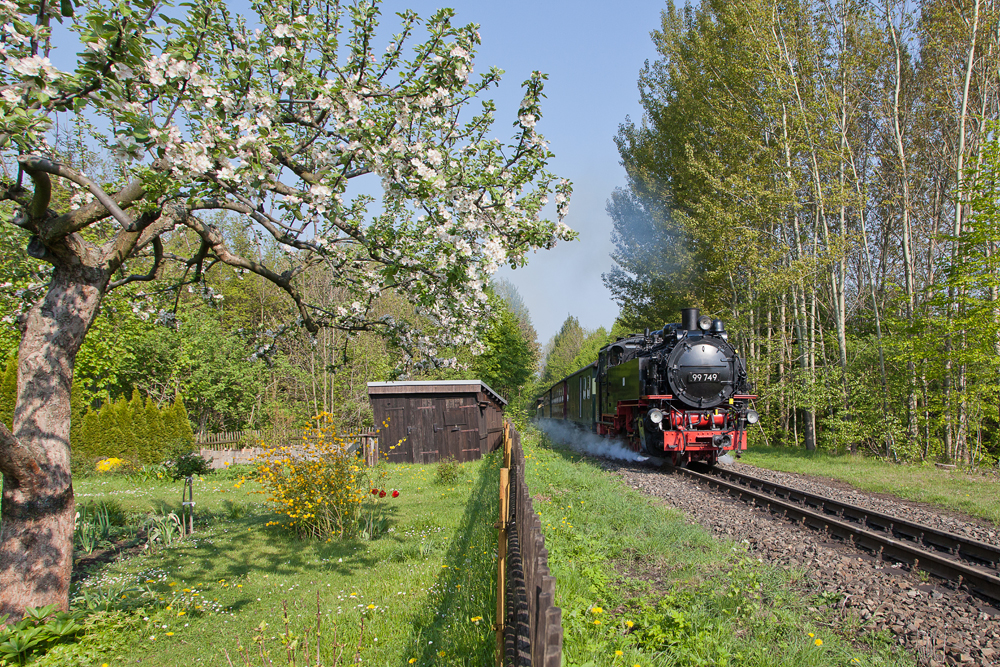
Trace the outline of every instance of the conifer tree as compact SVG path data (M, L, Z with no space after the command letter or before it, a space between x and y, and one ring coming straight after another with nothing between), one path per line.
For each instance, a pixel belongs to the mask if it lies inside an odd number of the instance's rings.
M110 411L111 419L111 428L109 432L109 443L114 451L113 455L135 463L140 462L134 436L134 422L131 417L129 402L123 397L114 403Z
M137 462L143 465L150 464L154 457L152 444L149 439L145 410L141 396L137 388L133 388L132 396L128 403L128 414L132 427L130 433Z
M115 444L117 437L117 426L115 422L115 414L114 404L110 401L105 401L97 414L97 426L92 443L92 451L95 459L104 458L118 454Z
M164 461L166 450L166 434L164 428L163 412L150 397L147 397L144 409L144 419L145 437L150 454L150 463L155 464Z
M92 472L96 461L101 458L102 444L102 433L99 412L88 410L81 421L78 438L71 441L73 461L73 466L76 470Z
M182 395L178 393L175 398L173 407L175 412L177 422L176 426L178 438L190 449L194 443L194 434Z

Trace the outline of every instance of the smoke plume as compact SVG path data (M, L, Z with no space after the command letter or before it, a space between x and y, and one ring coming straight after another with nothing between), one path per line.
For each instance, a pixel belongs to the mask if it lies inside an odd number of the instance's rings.
M627 448L619 441L600 436L591 432L584 431L576 427L572 423L549 419L541 419L537 421L538 427L549 436L552 441L586 455L626 461L646 462L650 459Z

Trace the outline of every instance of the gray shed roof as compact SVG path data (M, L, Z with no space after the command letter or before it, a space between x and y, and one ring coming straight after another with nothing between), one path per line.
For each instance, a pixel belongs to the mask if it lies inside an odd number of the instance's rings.
M371 382L367 384L369 395L377 394L462 393L477 392L481 390L489 394L502 405L506 405L508 401L481 380L426 380L424 381Z

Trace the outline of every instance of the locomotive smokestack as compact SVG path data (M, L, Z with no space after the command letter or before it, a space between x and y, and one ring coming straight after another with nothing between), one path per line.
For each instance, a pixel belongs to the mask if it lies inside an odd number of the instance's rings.
M682 327L688 331L699 331L698 323L699 317L699 308L686 308L681 310L682 321Z

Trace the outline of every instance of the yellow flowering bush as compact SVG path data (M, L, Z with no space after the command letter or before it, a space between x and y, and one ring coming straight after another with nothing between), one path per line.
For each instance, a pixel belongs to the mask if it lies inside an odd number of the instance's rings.
M102 473L106 473L118 471L125 464L125 460L115 457L100 459L96 464L96 470Z
M256 465L255 476L270 501L276 504L278 512L288 518L287 525L301 535L326 539L352 537L357 533L361 508L372 487L359 454L350 452L353 439L338 437L332 415L324 412L313 418L315 425L305 428L300 443L294 445L262 444L265 450L253 461Z

